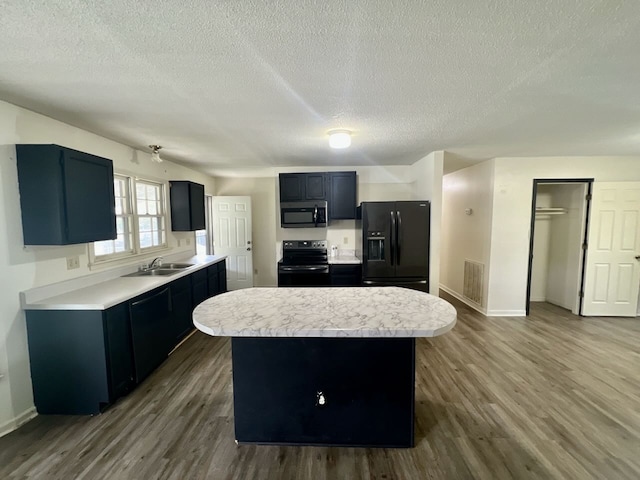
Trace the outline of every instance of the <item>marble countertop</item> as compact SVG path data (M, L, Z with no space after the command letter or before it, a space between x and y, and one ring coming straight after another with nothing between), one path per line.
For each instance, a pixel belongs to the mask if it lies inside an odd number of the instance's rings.
M42 287L21 293L21 301L23 310L104 310L180 278L225 259L227 255L210 255L208 256L193 256L172 261L176 262L193 263L192 267L181 270L174 274L166 276L158 276L124 277L120 276L86 286L72 289L63 293L46 296L46 291L55 292L56 285ZM80 285L85 285L92 282L86 276L73 280ZM129 266L125 273L130 273L135 271L136 266ZM118 274L124 274L120 270Z
M194 325L203 332L213 336L252 337L432 337L446 333L455 325L457 313L454 307L443 299L423 292L397 287L334 287L330 288L253 288L229 292L211 298L197 306L193 313Z

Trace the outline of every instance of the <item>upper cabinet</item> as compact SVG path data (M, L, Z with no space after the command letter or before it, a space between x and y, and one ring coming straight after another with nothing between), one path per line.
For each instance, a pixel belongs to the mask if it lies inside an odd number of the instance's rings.
M279 174L280 190L280 202L287 202L317 200L327 200L327 173L301 173Z
M172 231L192 231L205 229L205 209L204 186L190 181L170 181L170 203Z
M280 195L280 202L288 202L322 200L327 200L329 212L329 220L355 219L357 204L357 179L355 170L344 172L287 173L279 175Z
M357 206L357 179L355 170L346 172L330 172L327 174L329 178L329 196L328 200L329 220L355 219Z
M16 145L17 163L24 242L25 245L62 245L83 243L116 238L113 165L111 160L56 145Z

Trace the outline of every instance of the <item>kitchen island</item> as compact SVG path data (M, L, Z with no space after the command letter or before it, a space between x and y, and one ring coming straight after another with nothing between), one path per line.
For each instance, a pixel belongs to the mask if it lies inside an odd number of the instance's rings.
M234 291L207 300L196 307L193 316L195 326L208 335L232 337L232 353L235 431L238 443L365 446L370 447L412 447L414 442L414 416L415 338L442 335L454 327L457 312L450 304L440 298L421 292L397 287L345 288L256 288Z

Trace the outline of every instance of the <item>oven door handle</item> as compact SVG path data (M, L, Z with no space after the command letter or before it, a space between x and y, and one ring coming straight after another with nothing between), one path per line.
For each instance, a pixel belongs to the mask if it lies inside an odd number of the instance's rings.
M279 266L280 271L291 272L303 272L307 271L312 272L320 272L322 273L330 271L328 266Z
M318 208L317 203L314 207L313 220L315 228L316 226L317 228L318 220Z

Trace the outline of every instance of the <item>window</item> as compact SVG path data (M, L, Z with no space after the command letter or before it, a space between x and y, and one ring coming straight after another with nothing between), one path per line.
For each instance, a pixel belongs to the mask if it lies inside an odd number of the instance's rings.
M117 239L93 242L92 261L97 263L143 253L156 249L166 247L165 189L163 183L137 179L121 175L114 175L114 185Z
M138 180L136 183L136 194L139 241L139 246L141 250L165 245L164 211L162 197L162 184Z

